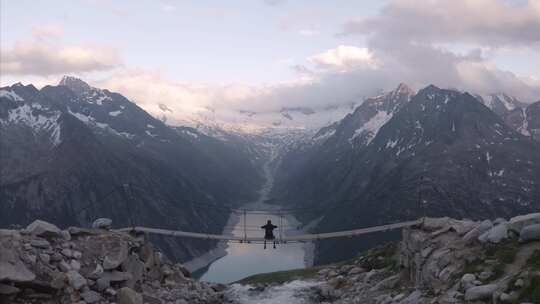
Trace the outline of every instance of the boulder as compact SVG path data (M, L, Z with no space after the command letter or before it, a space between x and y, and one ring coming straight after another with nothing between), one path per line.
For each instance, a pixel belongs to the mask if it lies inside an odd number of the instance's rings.
M523 229L523 227L535 224L540 224L540 213L530 213L532 214L528 214L514 217L509 220L509 229L518 233Z
M114 271L112 272L104 272L101 277L102 278L107 280L110 282L121 282L131 280L133 277L130 273L126 272Z
M36 220L30 224L26 227L26 231L30 234L35 236L52 237L62 237L62 235L61 231L58 227L53 224L40 220Z
M479 236L478 240L483 243L487 242L494 243L499 243L503 240L507 238L508 238L508 225L505 223L500 223L500 224L493 227Z
M112 224L112 220L108 218L97 218L92 224L92 228L97 229L104 229L108 230L111 228Z
M473 283L476 279L476 277L475 275L470 273L467 273L463 275L460 282L463 289L464 290L466 290L470 288L475 286L475 284Z
M117 303L120 304L143 304L143 297L132 289L128 287L124 287L117 291Z
M83 298L86 303L95 303L100 301L101 299L101 295L95 291L89 290L82 293L81 292L81 297Z
M470 220L451 220L450 223L451 228L459 235L462 236L464 235L479 225L478 223Z
M134 288L136 283L141 281L143 277L144 271L144 263L139 259L138 255L134 254L131 254L122 265L123 270L132 275L132 278L127 281L126 284L127 287Z
M128 246L127 242L120 240L116 242L112 242L108 244L107 252L103 262L103 268L106 270L116 269L118 267L127 259L128 255Z
M71 286L75 289L78 290L80 289L87 284L87 280L76 271L72 270L70 271L68 271L66 275L70 286Z
M33 247L45 249L49 247L50 245L50 244L47 240L43 239L32 239L30 242L31 246Z
M465 300L469 301L473 301L491 299L494 292L498 289L498 285L494 284L486 284L488 285L484 285L472 287L466 290L465 296Z
M520 233L520 241L524 242L536 240L540 240L540 224L534 224L532 225L524 226Z
M7 247L0 243L0 281L23 282L29 282L34 280L37 276L31 271L30 271L20 259L15 250Z
M489 220L484 220L476 227L471 230L463 236L463 240L468 241L466 242L476 239L485 232L492 228L493 226L492 222Z
M444 229L450 227L450 218L446 217L438 218L425 217L423 223L423 228L428 231L435 231L440 229Z
M55 289L62 289L65 285L67 278L65 274L61 272L56 272L52 274L51 287Z

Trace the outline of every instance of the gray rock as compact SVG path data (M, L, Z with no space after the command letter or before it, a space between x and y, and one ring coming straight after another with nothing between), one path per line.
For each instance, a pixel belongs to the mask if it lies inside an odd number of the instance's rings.
M73 256L73 251L70 249L65 248L67 249L61 249L61 254L68 258L74 257Z
M353 267L349 272L348 274L351 275L353 275L365 272L366 270L360 267Z
M81 263L76 260L72 260L71 259L70 264L71 269L78 271L81 269Z
M58 262L62 260L63 258L61 254L56 252L54 252L51 256L51 261L54 262Z
M40 220L35 220L35 221L28 225L26 229L27 232L35 236L52 237L61 237L61 231L58 227L53 224Z
M478 237L479 241L483 243L487 242L494 243L498 243L507 238L508 238L508 225L505 223L500 223L500 224L493 227Z
M80 289L87 284L87 280L76 271L73 270L69 270L66 275L69 283L74 289L78 290Z
M33 281L36 277L34 273L28 269L25 265L20 259L16 252L11 248L7 248L0 242L0 281L22 282L26 282Z
M484 285L472 287L468 289L467 290L465 294L465 300L470 301L482 300L487 299L491 299L493 294L498 288L499 287L495 284L487 284L489 285Z
M497 225L508 222L505 220L507 219L502 218L498 218L494 220L493 223L495 225Z
M111 228L112 224L112 220L108 218L97 218L92 224L92 228L97 229L105 229L109 230Z
M520 241L526 242L527 241L540 240L540 224L534 224L532 225L524 226L520 233Z
M96 286L97 290L102 291L110 287L110 280L106 278L98 278L96 282Z
M95 303L100 301L101 299L101 295L98 293L94 291L89 290L82 293L81 292L81 297L83 298L86 303Z
M60 272L56 272L52 275L51 286L55 289L62 289L65 285L67 278L65 274Z
M518 233L523 229L523 227L535 224L540 224L540 213L530 213L532 214L528 214L514 217L509 220L509 228L514 231Z
M32 239L30 242L31 246L38 248L42 248L44 249L49 247L50 245L50 244L47 240L43 239Z
M484 220L475 228L471 230L463 236L463 240L468 241L472 241L470 240L476 239L482 234L492 228L493 226L492 222L489 220Z
M118 291L116 296L118 304L143 304L143 300L142 296L129 287L124 287L119 290Z
M13 286L0 283L0 295L10 295L15 294L20 292L20 289ZM1 300L1 296L0 298Z
M131 274L132 278L126 282L126 287L134 288L136 283L141 281L143 277L144 271L144 264L139 258L137 254L131 254L122 265L123 270ZM175 274L171 271L171 274L168 275L170 276ZM180 280L174 280L178 282Z
M102 278L109 280L111 282L119 282L131 280L133 278L131 274L127 272L114 271L112 272L105 272L102 274Z
M466 290L470 288L475 286L475 284L473 283L476 279L476 276L473 274L468 273L463 275L460 281L463 290Z
M118 267L127 259L128 255L128 244L124 241L119 241L112 244L111 248L108 248L107 253L103 262L103 268L106 270L116 269Z
M42 262L46 264L49 264L51 259L50 255L45 253L41 253L40 255L39 253L39 257Z
M61 271L65 272L69 272L67 271L71 270L71 267L66 261L62 260L58 265L58 267Z
M77 259L81 259L82 257L82 253L79 251L74 250L72 253L73 258Z

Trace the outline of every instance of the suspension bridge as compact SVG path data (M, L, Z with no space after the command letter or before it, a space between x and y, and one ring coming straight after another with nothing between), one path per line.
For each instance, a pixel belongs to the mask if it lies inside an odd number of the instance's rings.
M422 224L423 220L419 219L420 220L409 221L390 224L357 229L332 232L311 234L306 234L292 235L288 236L281 233L276 237L275 241L282 244L298 242L304 242L334 238L351 237L378 232L382 232L414 226ZM263 237L248 237L245 233L244 236L226 235L212 234L162 229L157 228L141 227L132 227L119 229L118 231L125 232L145 233L176 237L226 241L244 243L257 243L266 241Z
M371 233L382 232L409 227L416 226L423 223L423 219L414 220L349 230L319 233L297 234L285 235L282 222L284 214L292 214L295 212L314 212L316 208L293 208L262 210L236 209L229 206L219 206L201 203L195 205L191 205L192 208L201 207L224 212L228 214L235 214L243 217L243 222L240 226L243 230L243 236L236 235L216 234L201 232L195 232L138 226L134 225L133 219L131 215L131 209L127 208L130 217L131 227L116 229L120 232L153 234L174 237L213 240L244 243L261 243L267 241L273 241L281 244L303 242L336 238L353 237ZM248 236L248 232L260 231L262 236L262 232L258 226L247 225L247 214L271 215L279 217L278 230L278 235L273 239L266 239L263 237L258 237ZM135 186L131 184L123 184L114 188L101 199L101 201L120 189L130 196L132 191L135 189L144 191L144 188ZM78 213L84 211L92 206L91 204L76 212ZM337 209L339 205L326 211Z

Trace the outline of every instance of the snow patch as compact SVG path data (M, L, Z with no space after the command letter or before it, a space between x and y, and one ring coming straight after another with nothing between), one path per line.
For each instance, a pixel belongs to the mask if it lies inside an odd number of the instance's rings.
M24 99L14 92L10 90L0 90L0 98L5 98L10 99L14 101L23 101Z
M488 150L486 153L486 159L488 163L489 164L492 159L492 157L489 152Z
M394 113L384 111L380 111L375 115L367 122L355 131L353 135L349 140L351 142L357 137L363 134L366 134L367 144L368 146L371 141L377 134L381 127L389 121L392 117Z
M313 140L318 141L322 141L327 139L335 134L336 130L334 129L330 129L330 130L313 138Z
M123 112L119 110L117 111L113 111L108 113L109 115L115 117L121 114Z
M27 104L25 104L17 108L9 110L8 113L7 121L2 121L2 124L7 123L13 123L25 125L32 129L33 135L43 131L47 132L51 132L50 138L54 146L58 145L61 141L60 137L61 129L58 119L61 114L59 111L55 111L46 115L39 113L41 108L38 103L31 106ZM35 107L34 105L38 105L40 107Z

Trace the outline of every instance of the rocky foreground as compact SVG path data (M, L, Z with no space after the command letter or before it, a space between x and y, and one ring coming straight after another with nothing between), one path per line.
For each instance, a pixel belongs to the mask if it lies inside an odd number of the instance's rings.
M283 278L287 272L255 276L244 281L253 285L246 299L259 299L259 293L274 293L281 289L294 294L287 303L332 303L338 304L360 303L365 304L468 303L540 303L540 213L512 218L509 222L503 219L478 222L445 218L426 218L422 225L403 230L403 237L401 242L374 248L349 261L333 265L293 272L285 284ZM236 292L245 290L245 286L233 286ZM281 280L278 284L271 281L277 278ZM251 303L247 300L243 303Z
M110 221L102 219L95 222L94 229L85 229L73 227L66 230L61 230L52 224L37 220L22 230L0 230L0 303L88 303L149 304L168 303L182 304L193 303L222 303L224 285L204 283L190 278L190 273L179 264L172 264L141 235L135 236L109 230Z
M49 223L38 221L21 230L0 230L0 303L116 303L120 304L249 303L329 303L342 304L349 303L384 304L449 303L540 303L540 213L511 218L508 222L503 219L479 222L446 218L426 218L421 225L403 230L402 241L371 249L352 260L332 265L278 273L261 275L246 279L244 285L235 284L229 286L199 282L192 279L189 272L180 264L172 264L141 235L135 236L110 230L110 222L104 219L96 221L93 229L72 228L61 230Z

